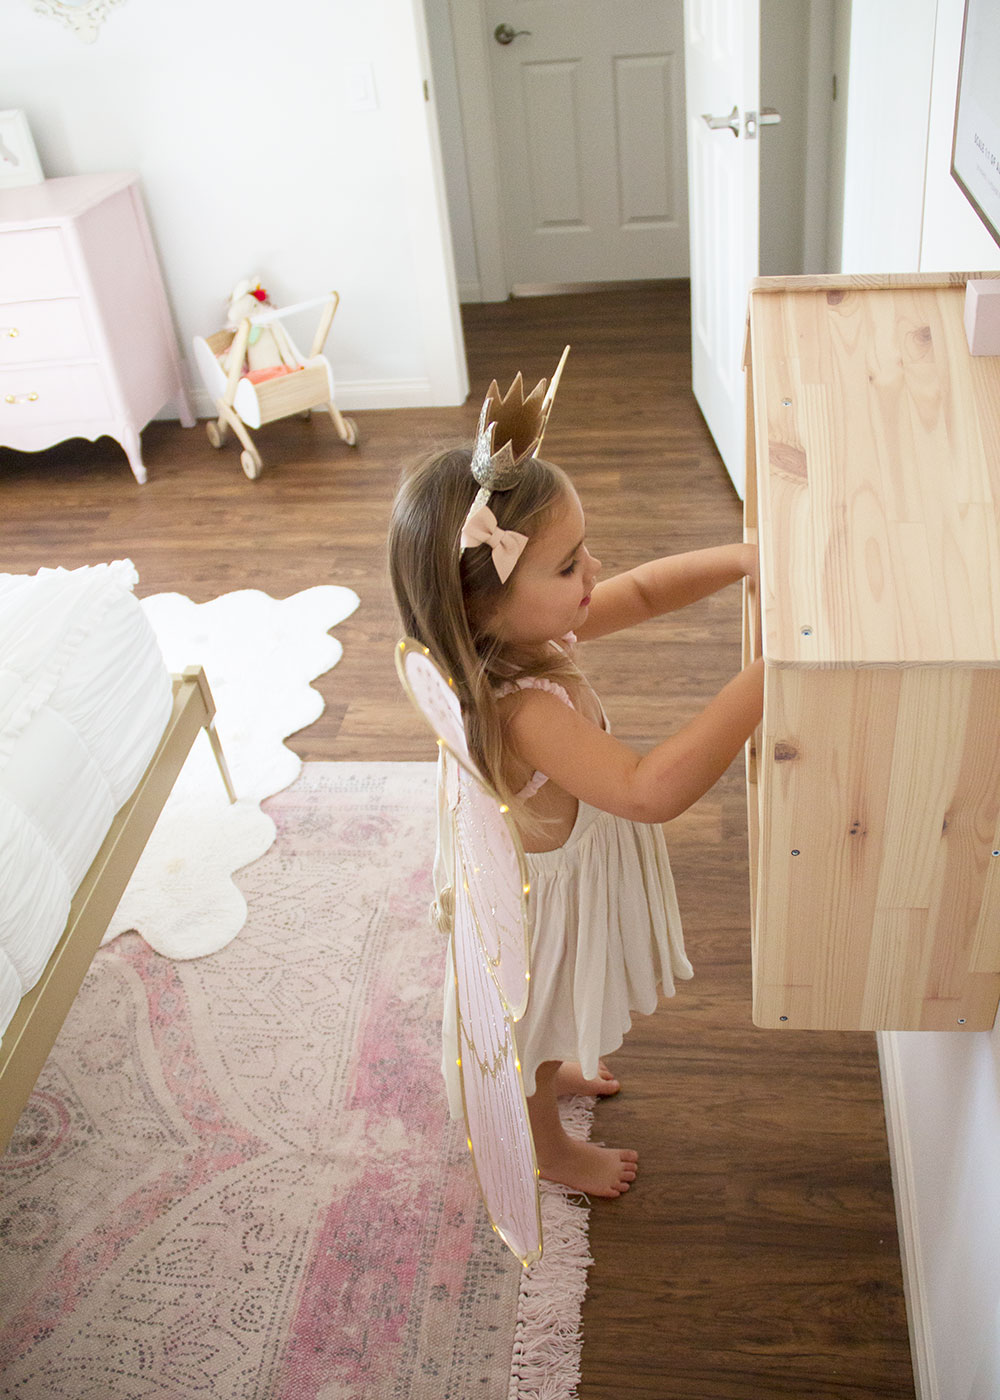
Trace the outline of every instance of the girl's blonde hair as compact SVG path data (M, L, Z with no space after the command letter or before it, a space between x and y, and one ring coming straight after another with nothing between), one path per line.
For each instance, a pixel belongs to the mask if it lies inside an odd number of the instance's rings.
M500 583L488 545L459 550L459 536L479 485L471 474L471 448L456 448L424 458L403 476L393 507L388 540L390 575L404 633L421 643L452 678L461 703L470 752L524 828L535 826L511 791L505 775L503 727L495 693L504 683L524 675L559 677L576 689L580 673L566 654L552 647L551 658L527 658L494 637L489 625L505 584ZM542 528L571 485L561 467L531 457L523 463L518 483L509 490L493 493L488 503L501 529L519 531L530 538Z

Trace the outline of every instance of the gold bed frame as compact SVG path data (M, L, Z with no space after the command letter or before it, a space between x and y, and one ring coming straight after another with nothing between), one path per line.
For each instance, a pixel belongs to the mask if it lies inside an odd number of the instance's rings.
M207 733L231 803L237 800L214 723L215 703L202 667L191 667L173 678L173 708L159 745L135 791L118 812L101 847L75 893L64 930L37 984L22 998L0 1044L0 1152L6 1146L159 815L200 729Z

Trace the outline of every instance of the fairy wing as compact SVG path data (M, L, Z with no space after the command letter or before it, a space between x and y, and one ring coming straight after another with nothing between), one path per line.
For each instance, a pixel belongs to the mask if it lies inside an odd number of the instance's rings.
M404 688L435 733L442 750L442 778L453 828L455 861L452 941L457 1000L458 1056L469 1148L488 1217L495 1230L526 1267L541 1256L541 1221L535 1153L518 1061L515 1025L527 1002L528 970L527 877L521 844L503 802L484 780L469 755L459 703L449 680L420 645L406 640L397 649L397 665Z
M493 1228L526 1267L541 1255L541 1226L535 1153L521 1079L513 1015L506 1007L482 953L471 900L463 896L464 854L460 841L456 843L456 893L453 944L456 983L459 1062L469 1147L483 1200Z
M427 648L408 638L398 644L396 656L397 668L404 690L435 734L439 742L444 744L462 764L478 775L478 771L469 753L459 701L452 684L431 657Z
M469 752L459 701L451 683L421 644L406 640L397 648L397 664L404 689L457 765L449 804L455 816L457 847L462 852L464 876L461 886L472 905L474 928L499 991L515 1020L522 1016L527 1003L529 984L529 929L527 911L528 878L522 848L504 803L483 779Z

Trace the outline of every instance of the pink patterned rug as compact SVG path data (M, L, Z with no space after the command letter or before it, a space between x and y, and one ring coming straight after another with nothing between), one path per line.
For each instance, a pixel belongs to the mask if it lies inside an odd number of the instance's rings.
M555 1190L543 1194L546 1257L529 1279L488 1228L472 1175L461 1126L448 1121L439 1076L438 1020L445 947L428 923L435 787L432 764L307 764L296 784L265 803L279 833L272 850L237 876L250 912L240 937L211 957L174 963L130 933L100 950L0 1167L0 1395L50 1400L183 1400L197 1395L216 1400L523 1400L572 1396L579 1371L579 1311L586 1275L586 1210ZM579 1135L588 1132L587 1101L575 1101Z

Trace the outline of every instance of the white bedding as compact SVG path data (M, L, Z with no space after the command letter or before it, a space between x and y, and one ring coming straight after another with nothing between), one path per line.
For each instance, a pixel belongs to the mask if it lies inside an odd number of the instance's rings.
M72 896L99 849L114 816L133 791L157 747L171 710L171 680L150 623L132 591L138 576L129 560L71 570L40 570L35 576L0 574L0 1036L6 1029L22 995L36 983L65 925Z

